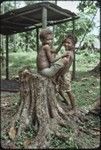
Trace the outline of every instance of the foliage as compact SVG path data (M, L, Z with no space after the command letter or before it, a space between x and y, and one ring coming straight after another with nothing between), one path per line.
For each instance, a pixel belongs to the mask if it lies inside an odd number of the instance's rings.
M88 6L88 8L90 7L92 8L88 10L91 12L93 12L93 9L96 9L96 7L99 7L99 3L100 5L99 1L85 1L81 0L81 4L80 2L78 6L79 11L80 9L83 13Z
M19 40L18 44L17 48L18 46L18 49L21 49L23 51L32 51L30 50L36 51L36 40L35 36L36 38L36 34L35 30L33 31L29 31L21 33L18 33Z
M95 25L94 18L97 12L98 7L97 9L96 4L97 3L90 1L83 1L85 2L80 2L78 6L79 12L77 15L79 16L79 20L78 18L75 22L75 34L78 38L80 40L78 40L79 42L78 43L82 41L83 43L87 42L89 37L88 37L88 33L90 33L90 37L92 36L93 40L88 41L92 44L93 42L94 44L95 39L94 35L92 35L91 36L91 31L94 29ZM62 23L64 24L58 25L56 26L55 35L55 39L58 39L58 37L62 35L64 35L68 32L70 31L71 32L73 31L73 27L72 22L68 22L66 23ZM57 43L58 44L61 42L58 40ZM86 34L88 38L85 38L86 36ZM83 36L85 35L85 37ZM82 38L84 37L84 39ZM83 42L82 40L83 39Z
M94 20L92 20L92 19L98 8L98 7L95 6L98 4L100 4L96 2L98 1L80 1L78 6L77 8L79 9L79 13L77 14L80 18L76 20L75 25L75 33L79 40L78 39L79 43L82 39L86 31L87 35L89 33L94 29L95 25ZM36 52L36 32L35 30L33 31L29 31L25 33L19 33L14 36L13 35L9 37L9 46L10 52L24 51L28 51L35 50ZM72 22L67 22L59 25L56 25L54 33L55 35L54 42L56 46L60 43L62 37L68 32L72 32ZM1 6L1 12L6 12L13 9L18 8L20 7L21 3L20 1L15 3L16 2L8 1L10 2L6 1L8 2L3 2ZM23 4L26 5L30 5L37 2L42 2L40 1L23 1ZM84 38L84 43L88 41L88 38ZM94 40L92 41L91 39L90 43L94 42ZM5 46L1 45L1 49L2 48ZM92 34L90 37L94 37ZM4 37L3 38L4 40Z
M10 11L13 7L14 5L8 1L5 2L4 1L1 5L1 9L2 7L1 12L4 12L2 13Z
M83 72L88 71L89 71L93 69L94 65L95 67L98 62L99 62L100 58L100 54L98 53L93 53L89 51L85 50L83 51L77 51L79 52L76 56L76 67L77 69L75 70L80 71L85 71Z

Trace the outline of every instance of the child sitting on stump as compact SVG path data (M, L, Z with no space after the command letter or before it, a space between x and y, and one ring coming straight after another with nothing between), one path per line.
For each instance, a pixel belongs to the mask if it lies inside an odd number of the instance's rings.
M68 60L67 61L66 55L67 57L67 53L66 53L59 57L54 58L54 54L51 52L53 51L52 46L53 35L52 31L47 28L48 29L43 29L40 33L40 39L42 43L42 45L39 50L37 56L37 68L39 73L44 76L49 77L54 77L56 73L66 65Z

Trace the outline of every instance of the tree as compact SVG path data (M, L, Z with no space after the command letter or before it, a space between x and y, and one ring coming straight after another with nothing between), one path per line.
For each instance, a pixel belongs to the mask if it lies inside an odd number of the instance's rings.
M85 43L84 39L85 41L85 36L92 31L95 26L94 18L97 12L98 8L96 6L96 1L80 1L77 7L79 10L78 14L77 14L80 18L75 21L75 33L79 40L78 39L78 44L81 40L82 41L82 45L84 41ZM59 36L64 34L65 36L66 32L67 32L71 31L70 32L73 30L72 23L73 22L66 22L68 23L59 24L61 25L56 25L55 36L56 39L59 39ZM55 44L57 44L61 41L57 41L59 42Z
M34 138L32 146L35 148L45 148L49 146L50 134L54 134L61 138L67 138L68 136L58 131L60 125L61 126L66 126L66 120L63 119L63 118L59 113L63 115L66 119L67 118L67 114L66 113L59 105L56 99L55 87L51 79L49 79L45 77L43 77L37 74L32 74L29 69L25 69L21 71L20 71L19 75L21 84L20 89L21 100L18 106L17 112L13 118L12 122L11 123L11 127L9 133L10 138L11 138L13 141L15 137L17 138L27 130L29 126L33 126L36 131L37 134L36 135Z
M67 106L67 105L56 99L56 88L54 82L53 84L53 79L50 79L42 76L37 73L33 73L27 68L23 68L19 73L19 77L21 85L20 86L20 98L21 98L16 110L17 110L15 115L13 117L10 125L9 136L12 140L15 140L21 137L23 137L23 140L24 144L24 148L28 149L29 148L34 148L39 149L48 148L50 147L50 143L52 136L56 136L60 139L64 140L64 141L68 139L68 133L63 132L63 127L67 128L71 128L75 131L77 127L80 122L79 117L80 118L84 117L84 113L83 115L79 110L79 114L74 115L74 114L69 115L68 111L71 109ZM32 131L33 129L33 137L32 141L28 144L26 140L24 140L28 138L23 136L25 132L26 133L30 131L30 126Z
M97 1L81 1L81 2L78 7L80 11L81 10L83 13L85 11L90 14L94 13L93 14L95 13L96 16L97 9L100 7L100 1L99 0ZM100 69L101 62L100 64L100 62L96 65L98 66L93 67L95 68L90 71L93 72L99 73ZM94 36L92 36L93 38L90 37L90 39L90 43L94 43ZM94 24L93 19L92 17L92 21L93 25L91 29L93 29ZM86 40L87 42L85 43L89 42L89 41L87 38Z

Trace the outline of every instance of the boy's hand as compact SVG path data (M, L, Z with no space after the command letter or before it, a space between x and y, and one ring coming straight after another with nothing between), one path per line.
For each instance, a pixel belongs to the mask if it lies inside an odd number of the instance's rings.
M69 56L69 52L68 51L66 52L62 55L62 58Z

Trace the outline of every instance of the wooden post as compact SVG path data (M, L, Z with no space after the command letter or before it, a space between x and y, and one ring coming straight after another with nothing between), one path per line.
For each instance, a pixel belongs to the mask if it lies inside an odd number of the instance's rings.
M72 80L76 79L75 78L75 72L76 68L75 63L76 59L75 50L74 52L74 56L73 65L72 76ZM75 29L75 22L73 17L72 20L73 28L72 32L74 35Z
M43 7L42 12L42 27L43 29L47 27L47 8Z
M8 81L9 77L9 58L8 45L8 35L6 35L6 78Z
M55 32L56 26L55 24L53 27L53 34ZM57 0L55 0L55 5L57 5Z

